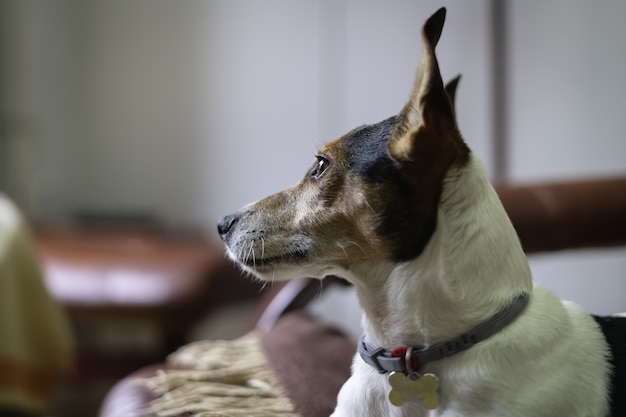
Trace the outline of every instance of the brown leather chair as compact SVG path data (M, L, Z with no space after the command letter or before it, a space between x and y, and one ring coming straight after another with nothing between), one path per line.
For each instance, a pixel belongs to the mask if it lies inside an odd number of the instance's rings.
M355 348L354 342L336 330L319 323L298 310L320 291L320 282L308 279L289 281L271 298L261 314L256 327L260 333L267 360L276 373L287 394L303 417L328 416L334 407L337 392L349 375L349 368ZM618 246L626 244L626 178L526 185L501 184L496 187L527 253L575 248ZM141 370L122 380L110 391L102 406L100 417L127 417L143 415L137 412L145 407L152 395L145 388L132 382L132 377L152 375L157 369L163 369L163 365L156 365ZM323 286L339 281L329 277ZM315 394L309 388L315 386Z

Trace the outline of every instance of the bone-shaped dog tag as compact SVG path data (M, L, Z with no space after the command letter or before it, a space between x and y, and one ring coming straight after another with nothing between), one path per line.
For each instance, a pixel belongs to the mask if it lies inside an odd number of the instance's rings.
M438 407L438 395L439 381L436 375L428 373L421 376L415 372L410 373L406 375L400 372L392 372L389 377L388 381L392 388L389 394L389 401L396 406L400 406L408 401L413 401L421 403L427 409L434 409Z

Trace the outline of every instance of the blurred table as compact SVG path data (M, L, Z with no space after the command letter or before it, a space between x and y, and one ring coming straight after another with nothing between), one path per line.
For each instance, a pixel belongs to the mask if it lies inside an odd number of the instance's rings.
M84 410L99 402L111 383L141 366L163 360L166 355L189 341L188 334L194 323L210 315L211 311L226 304L240 302L259 296L260 286L241 274L239 270L225 258L222 244L197 237L170 233L150 229L122 227L66 227L62 228L37 228L36 237L44 269L45 280L51 293L66 311L77 341L77 373L71 384L68 402L74 404L78 401L90 402Z

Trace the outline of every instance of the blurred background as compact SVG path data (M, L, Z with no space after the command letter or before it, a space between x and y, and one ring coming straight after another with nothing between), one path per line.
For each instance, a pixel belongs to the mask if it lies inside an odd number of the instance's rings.
M408 97L421 48L419 35L422 22L443 3L435 0L390 1L356 0L267 0L262 2L238 0L0 0L0 188L19 208L31 225L43 228L67 224L79 219L152 222L173 233L185 232L215 242L217 220L241 206L297 182L308 168L317 147L360 124L373 123L398 112ZM459 124L466 141L485 163L494 181L520 183L612 177L626 174L626 141L623 135L626 55L626 1L552 0L540 3L517 0L449 0L447 22L437 50L444 79L463 74L456 101ZM568 251L530 257L536 280L595 313L626 311L626 249Z

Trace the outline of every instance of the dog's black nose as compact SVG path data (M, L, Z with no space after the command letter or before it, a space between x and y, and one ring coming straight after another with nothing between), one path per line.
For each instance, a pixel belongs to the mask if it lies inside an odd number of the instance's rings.
M236 213L223 217L218 223L218 231L223 240L225 235L230 231L235 224L240 219L241 215L240 213Z

